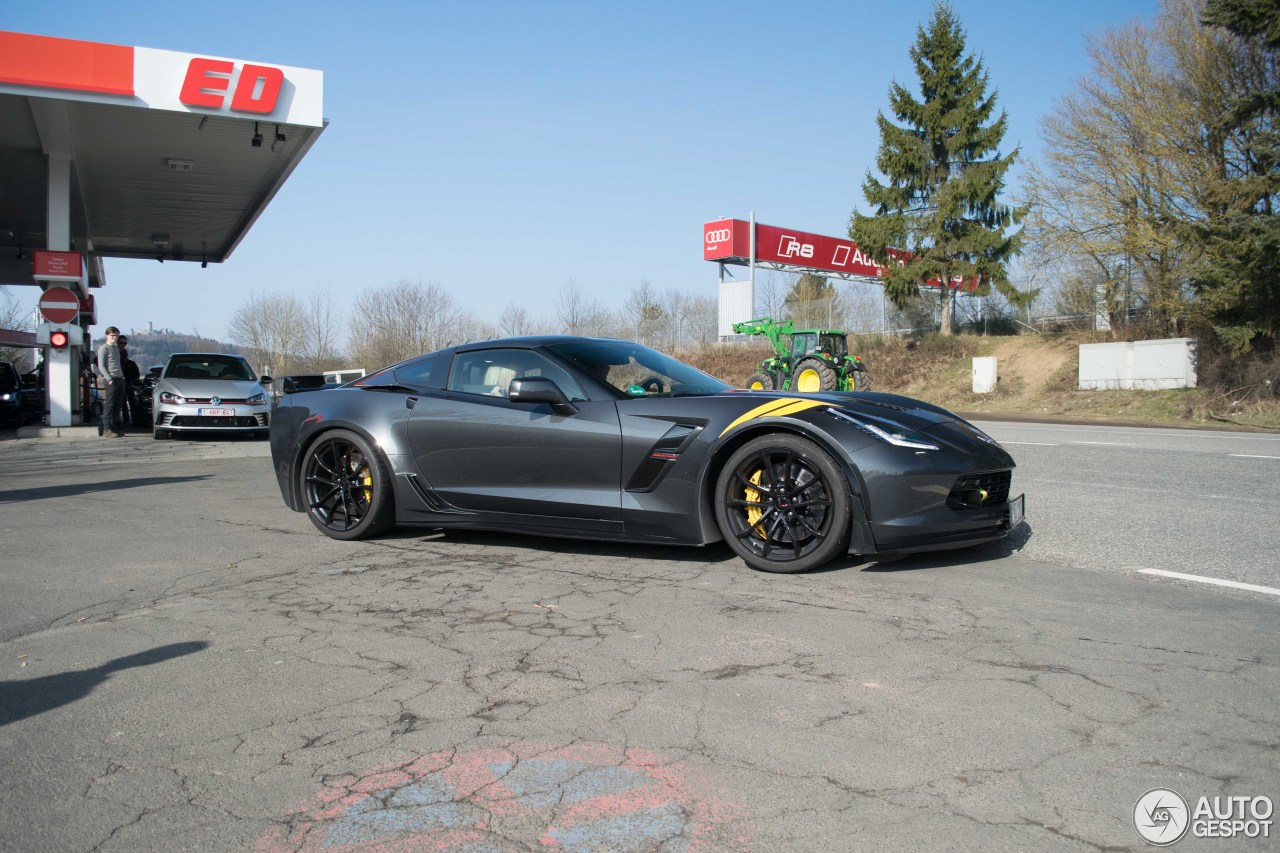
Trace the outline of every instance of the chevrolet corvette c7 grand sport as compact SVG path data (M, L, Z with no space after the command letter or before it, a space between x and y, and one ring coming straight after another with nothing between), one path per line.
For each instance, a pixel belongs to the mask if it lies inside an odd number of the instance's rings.
M332 538L345 540L374 536L398 524L499 531L622 542L703 545L722 540L752 568L793 573L819 567L841 554L884 555L969 546L1004 537L1023 521L1025 500L1009 495L1014 461L1002 447L980 430L944 409L905 397L871 391L798 394L738 390L655 350L623 340L541 335L468 344L413 358L338 387L288 392L306 380L289 381L270 425L271 455L284 502Z

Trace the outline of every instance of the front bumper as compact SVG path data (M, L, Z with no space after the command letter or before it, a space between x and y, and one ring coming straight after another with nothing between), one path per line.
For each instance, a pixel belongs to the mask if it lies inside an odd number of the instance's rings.
M896 518L886 523L870 523L871 534L876 544L875 554L880 555L917 553L969 547L1005 538L1025 522L1025 495L1019 495L1002 504L975 510L957 511L946 506L936 507L912 516Z
M229 410L231 414L208 415L201 412L212 407L207 404L194 404L184 405L160 404L155 411L154 428L175 431L213 431L250 432L268 429L270 424L271 405L225 404L217 408Z

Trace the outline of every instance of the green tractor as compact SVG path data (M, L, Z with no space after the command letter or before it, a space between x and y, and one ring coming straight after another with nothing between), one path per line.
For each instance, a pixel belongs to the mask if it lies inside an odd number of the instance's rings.
M766 335L776 355L760 364L757 372L747 379L745 387L751 390L786 390L804 392L831 391L870 391L871 383L866 368L859 356L849 354L846 333L840 331L811 329L795 330L791 321L779 323L770 318L762 318L732 325L736 334Z

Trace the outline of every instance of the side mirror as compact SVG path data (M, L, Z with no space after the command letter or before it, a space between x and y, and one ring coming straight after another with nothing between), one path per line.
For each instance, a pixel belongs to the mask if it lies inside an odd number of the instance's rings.
M568 401L564 393L553 380L543 377L528 377L514 379L509 383L508 398L511 402L531 404L543 403L550 404L556 413L567 416L578 413L578 408Z
M273 384L274 380L271 376L265 376L259 376L259 383L265 386Z

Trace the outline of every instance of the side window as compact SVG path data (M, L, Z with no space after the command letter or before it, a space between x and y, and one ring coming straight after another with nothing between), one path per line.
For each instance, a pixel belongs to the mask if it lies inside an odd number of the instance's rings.
M447 390L506 398L511 380L518 378L544 377L556 382L570 400L586 400L585 395L567 372L538 353L523 349L496 349L476 351L460 354L455 359Z
M444 389L447 378L450 360L449 355L440 355L411 362L395 369L394 374L397 384L412 387L431 389Z

